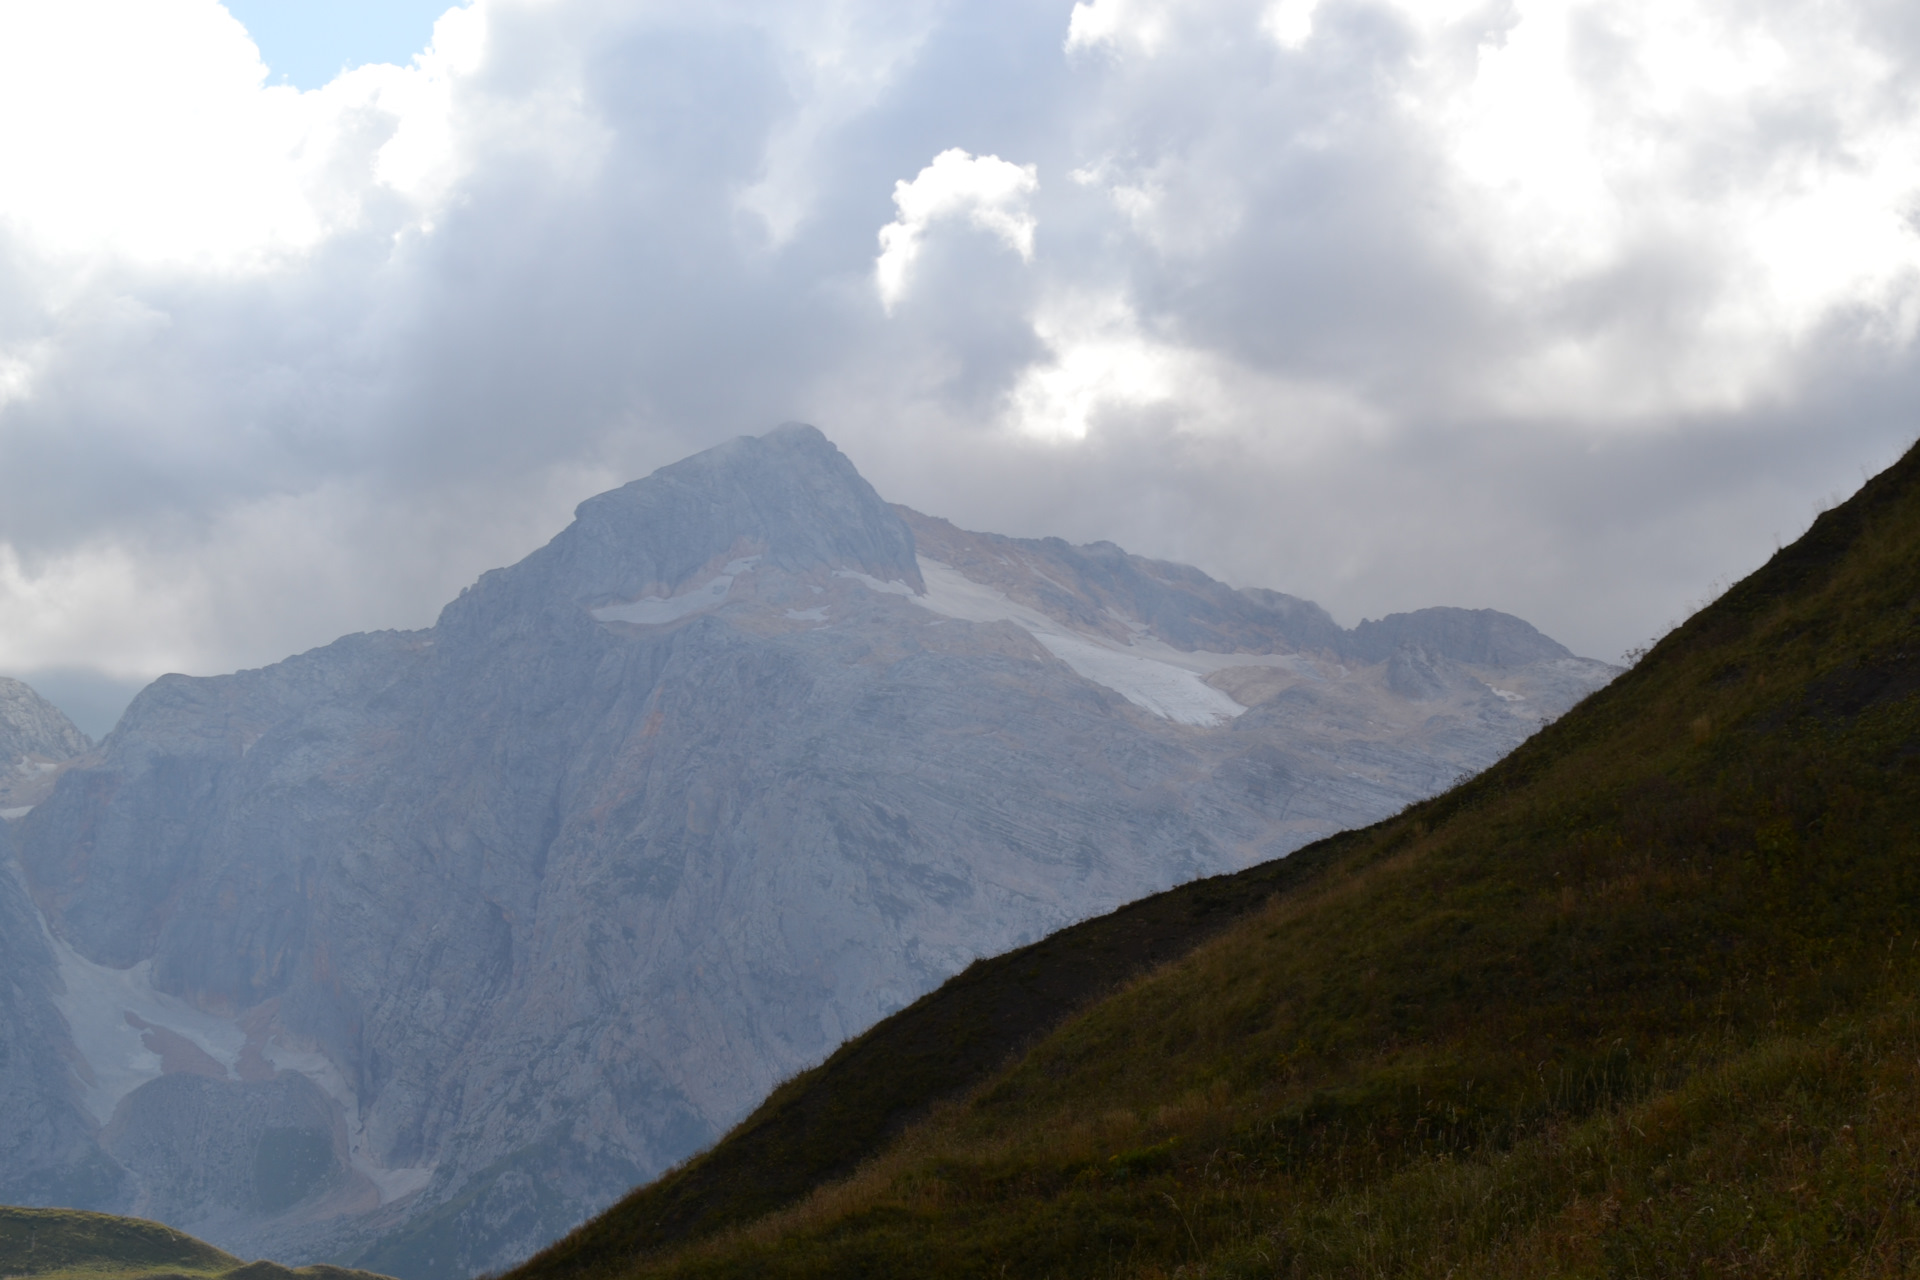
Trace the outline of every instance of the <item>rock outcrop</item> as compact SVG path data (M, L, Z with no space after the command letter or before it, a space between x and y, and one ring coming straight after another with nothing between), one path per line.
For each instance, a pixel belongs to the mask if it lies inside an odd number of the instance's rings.
M60 710L19 680L0 676L0 819L17 818L50 793L60 767L90 750L91 742Z
M35 1123L85 1156L86 1190L38 1195L88 1207L149 1212L239 1253L346 1261L413 1280L466 1275L513 1260L714 1137L780 1081L970 962L1182 880L1281 855L1335 829L1377 818L1489 762L1611 675L1505 614L1430 609L1343 631L1317 606L1120 551L977 535L885 503L817 430L791 426L721 446L583 504L571 526L520 564L486 574L423 632L356 635L270 667L216 678L163 677L138 697L114 732L11 828L30 905L0 878L0 943L32 952L20 1005L64 1017L66 1064L32 1067Z

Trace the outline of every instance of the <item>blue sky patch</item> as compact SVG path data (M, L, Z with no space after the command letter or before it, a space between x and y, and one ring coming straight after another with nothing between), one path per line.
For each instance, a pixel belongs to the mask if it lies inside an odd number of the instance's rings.
M270 83L287 83L304 90L322 87L342 70L371 63L406 65L430 43L434 21L450 7L458 7L454 0L224 0L226 9L248 29L271 72Z

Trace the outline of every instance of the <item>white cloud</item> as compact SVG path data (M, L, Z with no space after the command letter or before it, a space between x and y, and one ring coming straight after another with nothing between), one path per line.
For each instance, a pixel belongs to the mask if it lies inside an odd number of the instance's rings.
M724 437L793 417L817 420L890 496L980 527L1113 540L1323 600L1345 618L1431 602L1506 607L1602 657L1643 639L1708 582L1746 567L1909 433L1920 309L1920 50L1892 7L1842 0L1809 9L1766 0L1086 0L1074 6L743 0L693 7L597 0L477 0L442 17L431 49L409 67L363 67L310 94L269 86L248 38L212 0L0 1L0 665L79 661L125 673L254 665L354 628L421 623L474 572L537 546L581 496Z
M1622 307L1612 335L1543 324L1540 345L1515 351L1520 396L1498 393L1489 400L1514 412L1593 406L1604 416L1731 409L1778 393L1794 379L1794 354L1835 315L1862 310L1894 317L1911 315L1920 271L1920 239L1909 213L1920 199L1920 106L1899 87L1909 72L1857 25L1828 10L1766 10L1689 0L1621 0L1603 5L1524 0L1492 39L1481 39L1469 61L1432 60L1407 80L1406 118L1449 176L1453 222L1487 265L1494 299L1532 314L1652 257L1666 256L1671 279L1691 270L1681 331L1664 335L1667 356L1652 361L1625 330L1645 325L1645 311ZM1881 332L1905 343L1913 334L1902 319Z
M1283 48L1294 50L1302 48L1312 35L1314 14L1321 0L1279 0L1264 13L1261 26Z
M909 273L931 225L943 219L960 218L997 237L1026 260L1032 260L1036 222L1029 203L1039 183L1035 165L1018 165L990 155L976 157L957 147L939 153L912 181L901 180L895 183L893 198L899 216L879 231L881 252L876 261L876 281L883 304L890 310L905 291Z
M1104 408L1146 408L1198 390L1195 366L1205 364L1205 356L1156 343L1140 333L1136 316L1124 299L1112 295L1096 298L1071 298L1058 301L1037 317L1034 330L1048 351L1047 361L1027 366L1009 396L1009 411L1014 426L1026 435L1043 440L1083 440Z
M0 118L12 123L0 136L0 218L42 244L72 253L108 247L149 259L186 259L248 251L274 241L310 242L319 229L302 199L288 153L298 135L298 94L260 92L266 73L243 29L214 0L108 0L50 5L13 0L0 10Z
M739 205L761 220L775 249L789 242L820 199L820 154L830 149L836 133L863 118L898 82L928 35L924 5L902 4L874 10L850 4L832 5L824 15L796 8L780 33L779 50L783 75L795 93L796 109L768 132L761 172L739 195Z
M1022 437L1060 445L1085 441L1103 421L1157 419L1173 434L1188 441L1229 441L1250 436L1264 436L1270 457L1295 465L1356 447L1379 447L1391 425L1377 409L1343 388L1276 376L1221 358L1217 353L1180 344L1146 331L1130 303L1122 295L1060 292L1041 300L1033 328L1047 355L1025 366L1006 399L1006 423Z
M1104 46L1115 48L1129 47L1146 54L1152 54L1166 37L1169 23L1164 6L1157 0L1079 0L1071 10L1065 46L1068 52Z
M426 206L449 182L448 80L472 68L485 32L480 11L453 10L438 25L435 45L415 67L367 66L309 94L266 83L268 73L246 31L214 0L2 0L0 9L0 151L0 225L36 251L87 265L106 257L135 264L212 270L263 269L283 255L308 250L330 234L361 219L364 203L384 189Z

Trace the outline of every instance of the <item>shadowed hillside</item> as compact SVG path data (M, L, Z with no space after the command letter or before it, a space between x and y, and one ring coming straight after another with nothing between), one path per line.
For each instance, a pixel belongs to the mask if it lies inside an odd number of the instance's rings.
M1920 455L1912 453L1660 644L1635 668L1478 778L1375 826L1313 845L1287 861L1168 894L971 970L787 1086L711 1153L639 1192L521 1269L517 1276L711 1275L882 1276L1909 1274L1920 1251L1920 647Z

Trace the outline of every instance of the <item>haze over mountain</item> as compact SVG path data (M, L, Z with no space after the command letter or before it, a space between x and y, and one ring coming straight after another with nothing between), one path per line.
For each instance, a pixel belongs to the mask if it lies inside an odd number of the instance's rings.
M459 1276L514 1260L715 1137L785 1078L983 956L1193 877L1245 867L1394 811L1489 763L1612 675L1509 615L1431 608L1342 629L1313 603L1094 546L980 535L884 502L818 430L792 424L722 445L581 504L570 527L517 565L485 574L423 631L357 634L272 666L215 678L162 677L140 695L114 731L9 828L21 885L0 878L20 1043L0 1078L27 1103L0 1112L0 1142L33 1158L9 1169L4 1196L154 1216L240 1254L341 1260L411 1278Z

